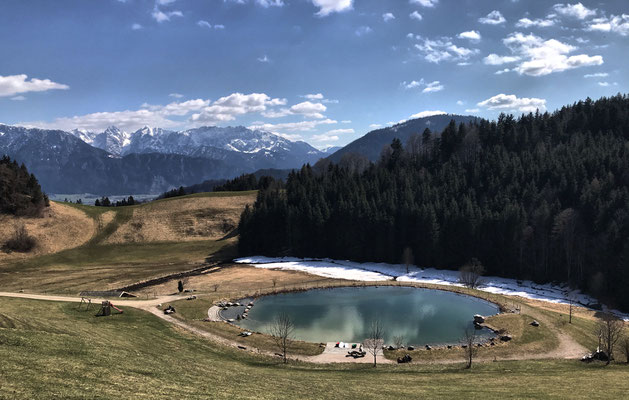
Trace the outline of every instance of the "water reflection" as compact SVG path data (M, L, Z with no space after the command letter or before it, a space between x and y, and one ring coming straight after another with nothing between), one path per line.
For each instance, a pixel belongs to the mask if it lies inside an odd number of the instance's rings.
M405 344L415 345L457 343L461 337L463 329L467 326L472 326L473 314L492 315L498 312L497 306L480 299L443 291L390 286L378 287L324 289L262 297L256 301L254 306L249 313L249 318L237 323L245 329L268 333L273 319L280 312L288 312L295 324L295 338L315 342L329 342L336 341L355 342L362 341L368 334L368 328L371 321L376 318L380 319L385 327L385 342L391 342L393 337L403 336ZM490 331L479 331L479 336L490 336Z

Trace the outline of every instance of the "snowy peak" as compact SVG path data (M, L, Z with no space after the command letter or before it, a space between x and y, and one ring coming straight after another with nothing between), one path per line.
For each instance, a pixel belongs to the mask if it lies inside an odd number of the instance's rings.
M103 132L99 133L82 129L75 129L70 132L72 135L93 146L94 147L99 148L115 155L121 155L123 148L130 143L130 135L127 133L114 126L110 126Z

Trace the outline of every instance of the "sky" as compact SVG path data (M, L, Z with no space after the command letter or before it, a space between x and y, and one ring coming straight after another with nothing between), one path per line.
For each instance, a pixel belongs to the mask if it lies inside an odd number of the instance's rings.
M202 126L243 126L268 130L293 140L304 140L319 148L347 144L371 130L416 117L447 113L495 118L502 112L517 114L553 110L587 97L595 98L628 92L629 78L626 62L629 51L629 1L623 0L560 3L543 0L52 0L2 0L0 7L0 122L15 125L101 131L112 124L130 132L148 126L179 130Z

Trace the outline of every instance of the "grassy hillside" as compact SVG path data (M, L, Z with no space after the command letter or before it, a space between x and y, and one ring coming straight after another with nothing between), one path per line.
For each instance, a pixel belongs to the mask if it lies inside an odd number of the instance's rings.
M51 217L42 223L47 227L39 230L42 243L49 243L48 251L18 257L0 253L0 278L4 283L5 290L23 290L33 292L49 292L75 294L82 290L97 290L111 289L155 277L192 269L204 263L209 258L226 251L225 257L230 257L235 246L234 232L240 214L246 205L254 202L256 192L225 193L205 193L158 201L134 206L110 208L62 203L53 203L51 207L57 218Z
M626 365L603 367L599 364L585 365L577 361L534 361L481 363L470 371L463 369L462 364L438 365L421 364L380 366L375 369L368 365L319 365L300 363L281 365L278 360L254 356L247 352L221 347L181 331L147 313L126 308L124 314L105 318L95 318L92 312L78 311L75 304L12 299L0 299L0 383L0 399L82 398L117 399L121 398L154 399L184 398L189 399L226 398L268 399L287 398L310 399L351 398L523 398L622 398L629 389Z

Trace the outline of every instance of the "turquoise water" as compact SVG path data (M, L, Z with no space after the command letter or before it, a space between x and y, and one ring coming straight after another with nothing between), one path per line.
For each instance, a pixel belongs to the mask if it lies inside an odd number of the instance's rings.
M296 339L314 342L359 342L367 338L370 322L378 318L385 328L385 343L391 343L395 336L404 336L404 345L447 344L459 343L465 328L473 326L473 315L478 314L486 316L498 313L498 306L477 298L439 290L389 286L378 287L321 289L267 296L257 299L247 319L235 322L242 328L258 332L269 333L271 324L276 315L283 312L288 313L295 325L294 335ZM484 328L476 331L480 339L493 334Z

